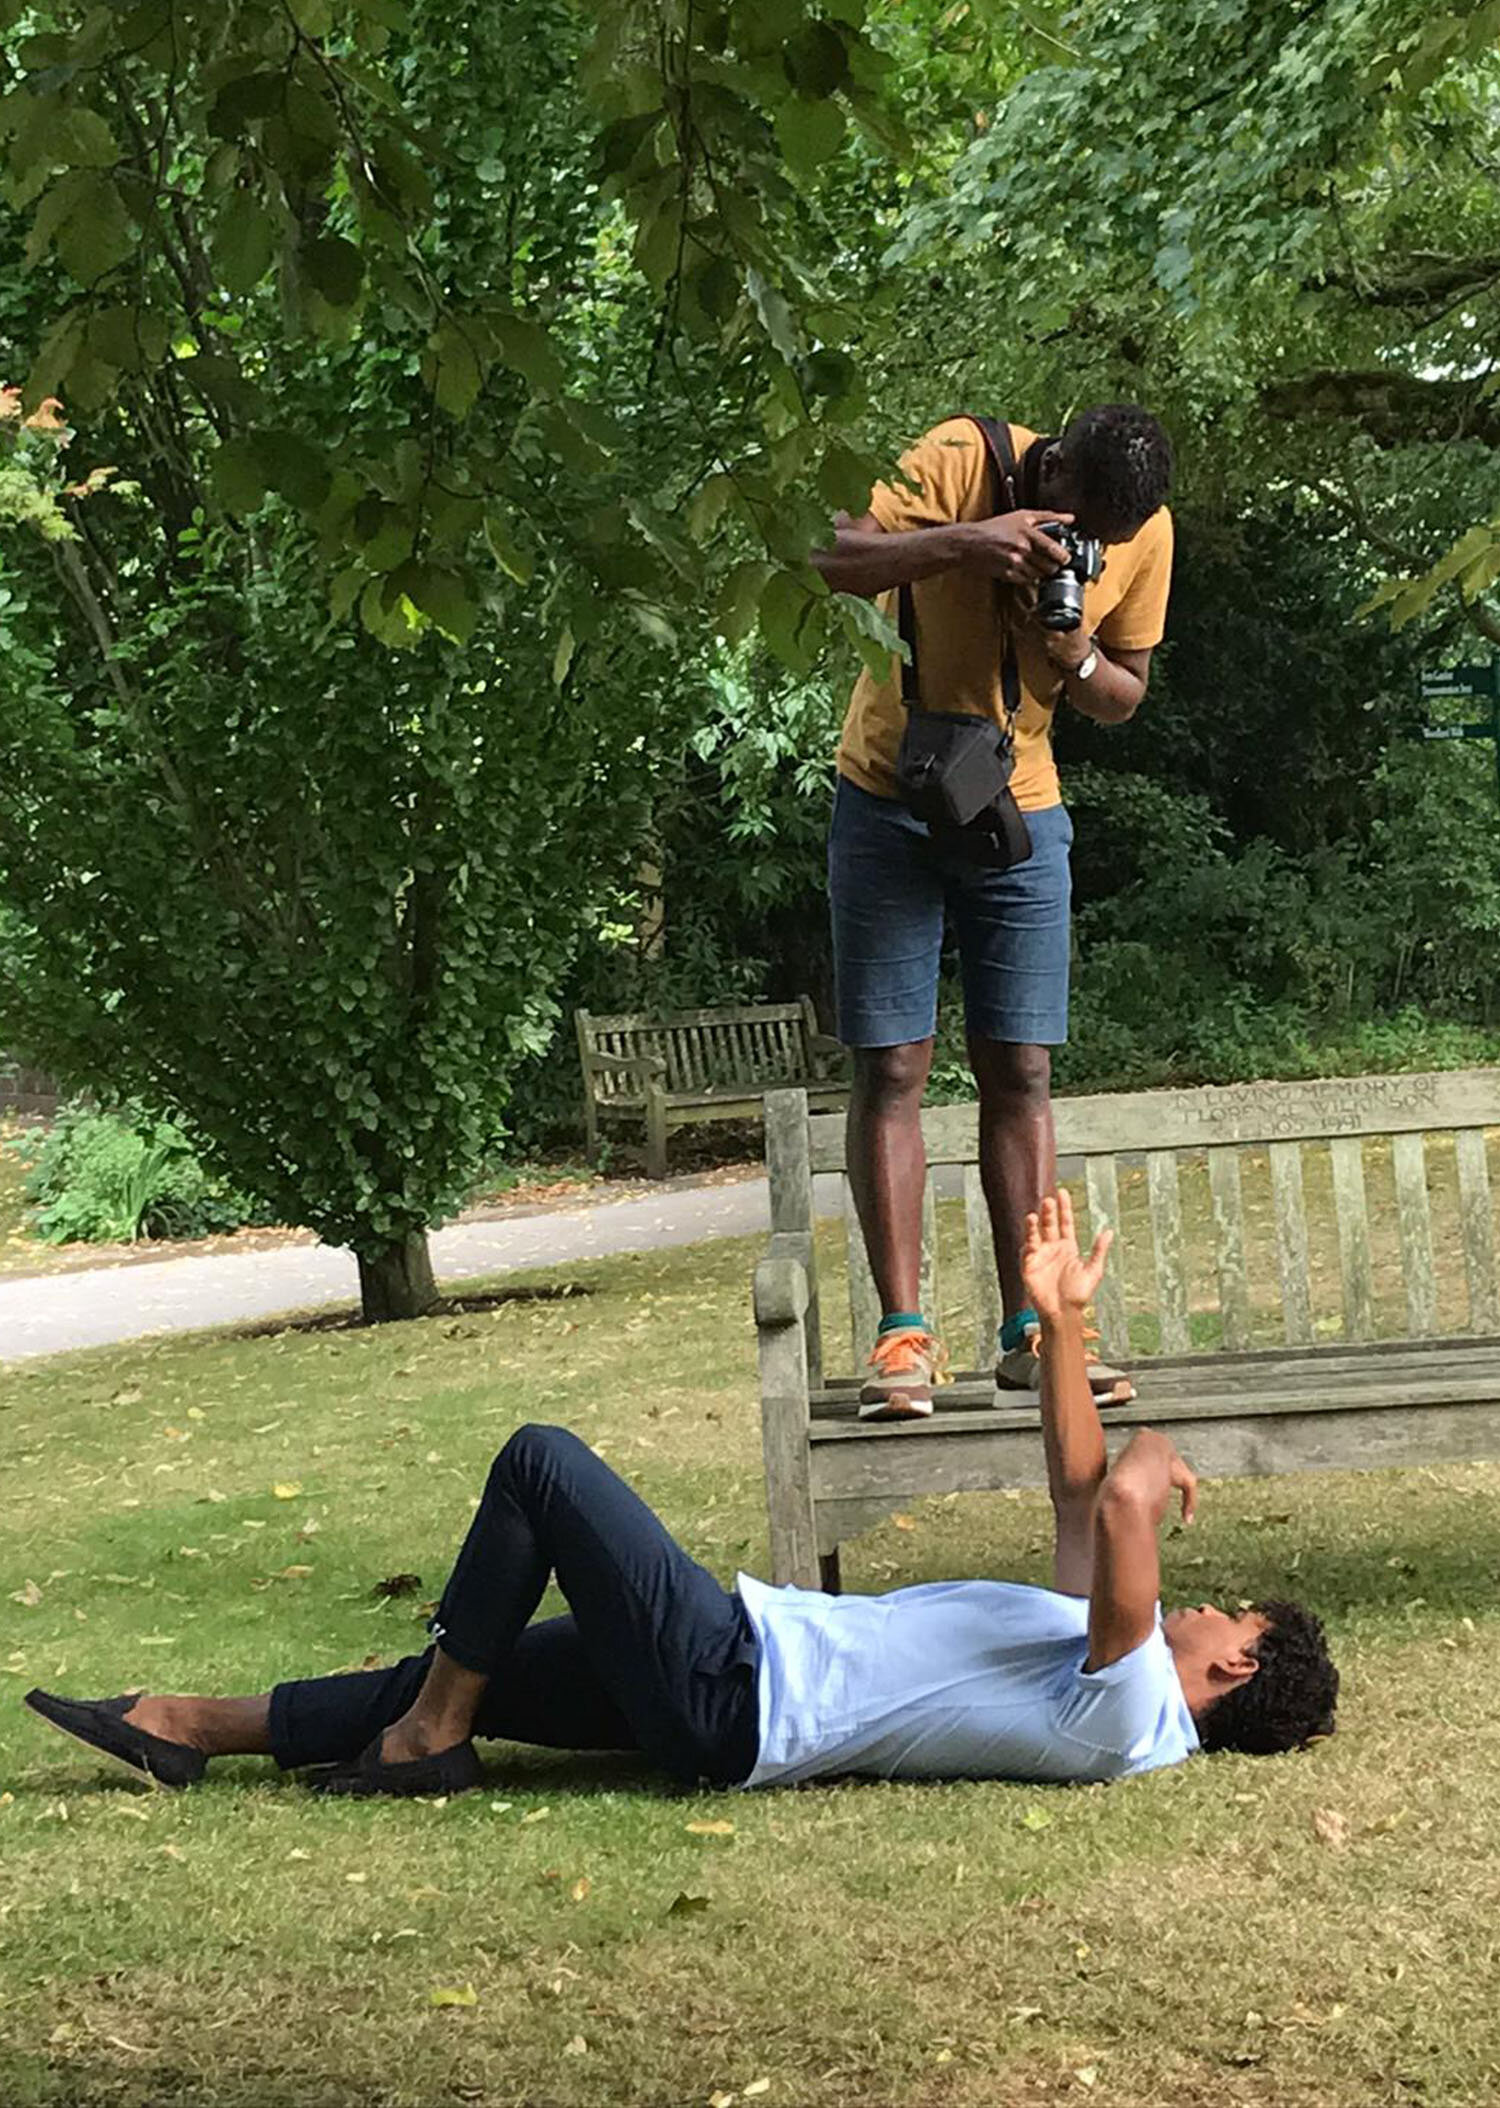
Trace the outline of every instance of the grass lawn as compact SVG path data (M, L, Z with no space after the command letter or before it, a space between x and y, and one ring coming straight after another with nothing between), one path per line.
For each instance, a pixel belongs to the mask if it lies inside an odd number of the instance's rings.
M1276 1761L1218 1758L1108 1789L855 1784L755 1796L674 1793L620 1762L495 1750L488 1790L446 1804L323 1806L260 1763L220 1764L196 1793L168 1797L97 1768L18 1706L32 1681L86 1694L132 1688L237 1690L413 1650L493 1450L524 1419L569 1423L639 1484L696 1553L722 1574L766 1560L746 1244L727 1243L569 1268L566 1298L509 1293L492 1307L397 1328L195 1336L67 1357L0 1373L0 1609L0 2103L17 2108L430 2108L452 2102L557 2108L653 2108L727 2101L827 2108L1032 2108L1039 2102L1250 2108L1492 2103L1499 2094L1500 1691L1495 1678L1499 1468L1211 1486L1199 1525L1167 1543L1167 1595L1232 1601L1292 1587L1328 1616L1346 1676L1341 1733L1309 1753ZM1045 1578L1048 1517L1037 1497L996 1495L930 1502L847 1548L848 1586L871 1589L959 1573ZM383 1601L375 1584L403 1571L421 1576L420 1594Z

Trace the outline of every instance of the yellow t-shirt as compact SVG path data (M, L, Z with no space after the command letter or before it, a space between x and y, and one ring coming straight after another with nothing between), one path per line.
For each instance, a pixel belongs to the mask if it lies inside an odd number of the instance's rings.
M986 574L954 568L912 586L922 701L925 708L1005 718L1000 678L1001 646L993 581ZM894 533L989 516L992 504L990 471L983 436L971 419L959 417L937 425L901 457L901 470L917 488L876 485L869 508L884 531ZM1084 625L1106 649L1142 650L1161 641L1170 584L1173 537L1171 515L1163 506L1128 543L1108 545L1103 575L1084 590ZM1053 715L1063 687L1034 626L1023 622L1017 628L1016 652L1023 697L1015 730L1014 796L1025 811L1052 807L1062 800L1051 742ZM840 773L876 796L898 796L895 767L906 715L900 691L900 660L893 658L886 678L860 673L844 723L837 763ZM1018 463L1037 434L1013 423L1009 428ZM895 590L881 596L882 609L895 620Z

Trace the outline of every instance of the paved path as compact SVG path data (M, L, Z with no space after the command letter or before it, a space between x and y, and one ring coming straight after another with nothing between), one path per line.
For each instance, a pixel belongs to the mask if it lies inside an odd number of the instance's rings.
M351 1302L358 1297L356 1262L347 1251L301 1244L267 1250L136 1263L0 1282L0 1363L167 1331L192 1329ZM725 1185L675 1186L650 1196L453 1224L430 1238L435 1270L443 1281L569 1262L588 1257L764 1232L769 1222L766 1180L758 1178ZM819 1180L819 1210L838 1212L837 1181Z

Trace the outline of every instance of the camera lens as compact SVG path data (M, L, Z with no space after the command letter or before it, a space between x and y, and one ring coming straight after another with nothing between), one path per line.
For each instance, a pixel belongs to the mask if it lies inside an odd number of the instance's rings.
M1054 632L1072 632L1081 626L1083 611L1083 585L1070 568L1041 584L1036 595L1036 619L1044 629Z

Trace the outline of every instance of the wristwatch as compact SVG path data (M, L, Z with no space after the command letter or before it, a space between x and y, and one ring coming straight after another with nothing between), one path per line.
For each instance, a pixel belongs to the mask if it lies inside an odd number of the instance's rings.
M1075 678L1082 682L1086 682L1091 679L1097 668L1099 657L1097 649L1092 646L1085 658L1073 671Z

